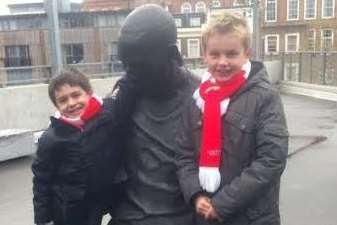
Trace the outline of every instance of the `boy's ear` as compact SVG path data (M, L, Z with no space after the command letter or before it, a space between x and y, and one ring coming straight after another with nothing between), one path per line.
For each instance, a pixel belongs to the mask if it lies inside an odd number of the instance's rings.
M253 52L251 48L247 48L245 51L245 53L247 57L247 58L251 58L252 54L252 52Z

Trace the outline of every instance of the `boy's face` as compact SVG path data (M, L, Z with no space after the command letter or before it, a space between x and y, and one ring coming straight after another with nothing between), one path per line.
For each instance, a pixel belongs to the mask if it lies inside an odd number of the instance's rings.
M242 66L248 61L249 57L249 50L244 47L242 40L232 33L223 34L221 33L215 33L210 36L206 44L206 48L204 54L204 60L207 65L209 73L217 80L220 81L226 81L233 77L236 73L240 71Z
M91 93L88 93L79 86L71 86L68 84L64 84L55 90L55 94L56 106L57 108L63 116L70 118L76 118L80 116L82 112L86 109L88 102L91 96Z

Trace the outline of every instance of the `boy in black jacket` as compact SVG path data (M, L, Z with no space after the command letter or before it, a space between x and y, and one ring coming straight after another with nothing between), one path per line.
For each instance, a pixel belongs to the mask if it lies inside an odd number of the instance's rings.
M132 110L137 92L135 80L128 74L117 83L118 92L116 96L104 99L103 100L94 95L90 84L86 76L75 70L63 72L49 83L49 96L58 111L52 119L49 127L39 140L36 160L32 164L33 178L33 183L35 223L39 225L45 224L64 225L100 225L105 210L114 206L121 191L121 186L126 177L122 165L122 155L121 146L126 128L126 122Z

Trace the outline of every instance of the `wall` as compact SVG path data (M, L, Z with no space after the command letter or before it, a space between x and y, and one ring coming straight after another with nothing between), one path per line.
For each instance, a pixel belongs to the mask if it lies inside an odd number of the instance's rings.
M18 86L14 87L0 88L0 101L2 110L0 110L0 130L15 129L20 129L36 131L46 128L49 122L49 117L54 114L55 110L49 99L47 89L47 84L38 84L36 85ZM91 80L95 92L100 96L105 96L112 88L118 77L114 77L114 78L98 79Z

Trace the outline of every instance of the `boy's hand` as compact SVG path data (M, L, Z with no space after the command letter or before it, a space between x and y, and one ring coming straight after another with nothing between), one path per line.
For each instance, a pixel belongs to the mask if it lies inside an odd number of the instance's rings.
M211 206L210 199L207 197L203 195L199 195L196 199L195 202L195 206L197 214L199 214L201 216L205 217L205 216L209 210Z
M208 220L220 220L220 218L218 214L212 204L210 202L210 206L208 210L205 215L205 219Z

